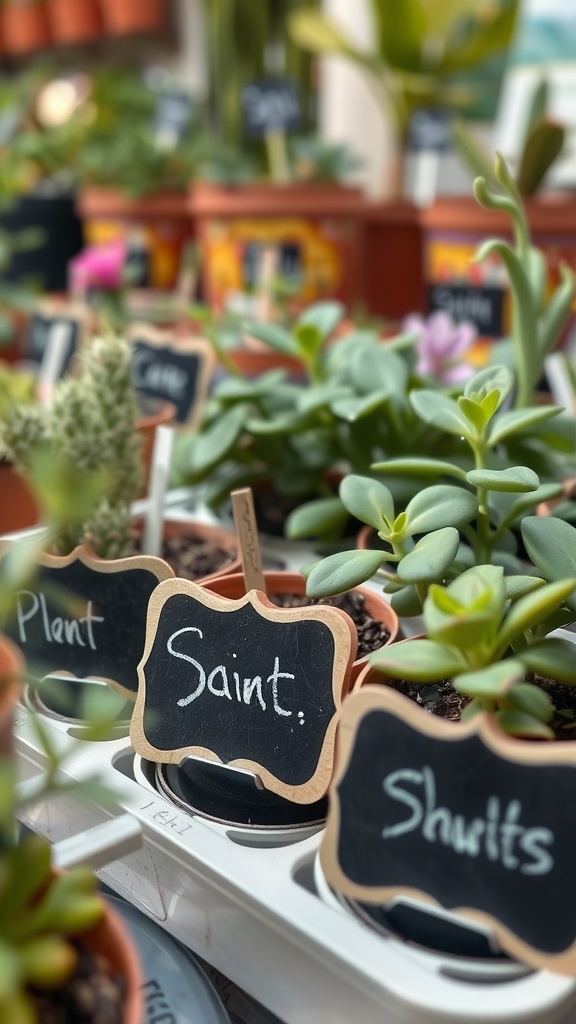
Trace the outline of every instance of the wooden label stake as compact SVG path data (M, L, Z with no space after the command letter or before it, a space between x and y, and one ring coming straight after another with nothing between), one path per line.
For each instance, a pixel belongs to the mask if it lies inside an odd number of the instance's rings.
M240 545L246 591L256 590L266 594L266 585L264 575L256 521L252 491L249 487L232 492L231 497L235 525Z

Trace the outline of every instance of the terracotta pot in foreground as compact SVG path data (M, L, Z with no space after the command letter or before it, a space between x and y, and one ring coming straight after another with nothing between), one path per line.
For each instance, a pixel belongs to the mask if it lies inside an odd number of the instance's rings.
M391 635L386 645L395 642L399 631L398 618L387 601L376 592L366 587L359 587L354 590L363 596L367 612L376 620L384 624ZM306 591L306 578L299 573L281 572L264 572L267 594L289 594L304 595ZM208 583L205 588L219 596L237 601L246 593L244 577L242 573L219 577ZM367 660L365 656L352 663L351 684L353 684L366 665Z

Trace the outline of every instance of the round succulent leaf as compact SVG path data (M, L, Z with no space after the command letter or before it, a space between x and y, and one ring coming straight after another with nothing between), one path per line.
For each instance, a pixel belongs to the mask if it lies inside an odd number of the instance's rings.
M526 517L522 522L521 529L523 540L530 559L548 580L561 580L569 576L576 577L576 528L569 523L553 516ZM567 598L567 605L576 613L576 591Z
M450 583L443 594L439 592L442 588L431 588L435 602L447 610L451 607L461 610L481 612L491 609L494 614L497 610L500 617L503 612L505 600L504 576L502 568L496 565L483 565L471 567ZM452 605L447 604L452 601Z
M499 632L498 643L500 650L504 651L520 636L544 620L565 602L576 587L576 578L562 580L558 582L547 584L521 598L512 605Z
M369 656L368 661L372 667L383 672L390 678L404 679L416 682L428 682L452 678L467 667L465 659L459 651L428 639L414 639L392 645Z
M524 680L525 670L520 660L509 659L488 666L484 668L459 674L453 678L453 688L460 693L475 698L495 701L501 699L515 684Z
M424 616L426 627L426 631L430 638L459 649L464 652L476 650L491 639L495 630L494 618L489 611L468 612L457 615L447 615L427 600L424 605Z
M285 526L285 535L290 539L314 538L344 527L349 517L349 514L338 497L331 497L314 500L303 504L289 514Z
M527 682L519 682L512 687L507 695L507 701L514 709L522 711L546 723L551 722L554 716L554 707L548 694L540 686Z
M508 437L526 432L534 425L556 416L563 410L560 406L540 406L508 411L500 414L492 424L489 436L489 441L491 445L499 444Z
M407 554L398 564L397 572L400 579L407 583L414 583L441 579L449 566L453 562L459 546L459 533L454 527L447 527L428 534L418 541L412 551Z
M576 644L562 638L554 637L547 637L528 646L521 654L522 659L527 671L555 680L566 685L576 685Z
M554 739L554 733L548 726L533 716L522 711L516 710L501 710L496 713L496 719L499 726L506 734L527 739Z
M409 377L408 365L403 358L381 345L374 345L372 348L359 351L352 360L351 369L351 377L354 387L364 395L368 395L375 391L380 391L389 396L403 394L406 390Z
M335 416L348 422L354 422L367 416L375 411L387 403L390 397L387 392L377 391L367 396L359 397L341 397L334 400L330 406L331 410Z
M318 328L311 323L301 323L295 326L294 335L299 354L305 362L307 362L316 358L324 342L324 337Z
M388 585L384 588L385 592L391 594L390 603L392 608L400 618L406 618L420 615L422 611L422 601L415 586L409 585L392 592Z
M485 705L479 698L474 698L462 709L460 719L461 723L466 723L486 711Z
M526 575L516 575L512 576L504 576L504 582L506 598L512 601L515 601L527 594L530 593L544 585L544 581L541 577Z
M386 553L382 551L359 550L339 552L329 556L314 565L307 578L306 592L309 597L316 598L322 598L339 594L351 589L372 578L386 557Z
M380 532L387 532L389 523L393 522L395 517L394 504L392 494L384 484L371 478L349 473L342 481L339 490L340 498L351 515Z
M243 327L244 333L249 335L264 343L274 350L285 355L297 357L298 353L297 346L290 332L285 328L277 324L250 321L243 323Z
M475 495L463 488L449 485L437 484L424 489L409 502L406 508L407 523L406 530L407 535L411 536L421 533L428 533L449 526L457 527L470 521L477 514L477 499Z
M215 465L231 450L238 438L244 426L249 410L248 406L242 404L233 407L226 411L204 431L196 435L189 453L189 460L188 471L194 475L199 475Z
M286 373L282 370L273 370L251 379L228 377L219 382L213 390L213 396L222 399L233 401L241 400L247 401L267 394L277 386L286 382Z
M320 335L323 341L329 337L334 331L340 322L344 314L344 308L343 304L337 301L330 300L315 303L307 307L300 315L297 322L297 327L304 325L309 326L313 326Z
M409 398L415 412L424 422L432 424L452 435L464 438L470 434L470 423L460 410L457 402L440 393L424 389L411 391Z
M496 491L513 492L523 492L536 491L540 485L540 481L536 473L527 467L518 467L502 470L481 469L469 471L466 475L467 482L475 487Z
M474 428L478 435L482 436L488 419L479 401L477 401L463 396L458 397L458 405L461 411Z
M370 469L378 472L394 474L394 473L421 476L448 476L463 480L467 477L465 471L457 465L441 460L423 457L416 458L393 459L373 464Z
M77 953L73 946L59 935L49 935L34 938L20 947L20 955L22 972L27 982L45 989L53 989L60 988L73 972L77 962Z

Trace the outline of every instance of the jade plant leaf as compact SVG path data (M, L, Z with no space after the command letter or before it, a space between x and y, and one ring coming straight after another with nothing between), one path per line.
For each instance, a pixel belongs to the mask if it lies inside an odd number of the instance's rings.
M495 491L514 492L523 492L536 491L540 484L539 478L535 472L527 467L518 466L503 470L491 470L487 469L473 470L467 473L466 479L472 486Z
M336 553L327 557L314 565L307 575L307 595L313 598L320 598L342 593L359 585L372 577L386 557L385 552L369 550L356 550Z
M425 422L430 423L448 433L459 437L466 436L470 433L470 423L460 410L457 402L440 393L423 389L410 392L410 401L417 415Z
M531 715L543 722L551 722L554 715L554 707L549 696L540 686L527 682L519 682L510 689L507 699L510 704L516 709Z
M372 667L383 672L390 678L405 679L416 682L427 682L437 680L450 679L467 668L466 660L459 651L427 639L414 639L395 644L371 655L368 660Z
M295 357L299 356L296 344L290 332L285 328L277 324L273 324L249 321L243 323L244 332L263 342L276 351L282 354Z
M208 470L222 460L235 443L241 432L250 408L244 405L237 405L223 413L201 433L196 435L189 453L188 471L193 475L199 475Z
M445 461L426 457L416 458L409 458L393 459L373 464L370 469L378 472L387 473L394 473L424 476L448 476L463 480L467 477L465 471L458 466Z
M343 527L350 516L339 497L323 498L304 503L296 509L288 516L285 527L285 535L290 539L299 539L320 536Z
M529 429L536 423L549 419L558 415L563 410L558 405L531 407L508 411L501 414L493 423L489 437L490 443L494 445L509 437Z
M458 550L459 542L459 533L454 527L447 527L428 534L420 539L411 552L402 558L397 567L397 573L401 580L407 583L414 583L440 579L454 559Z
M554 735L551 729L540 720L531 715L519 710L501 710L496 713L496 719L502 731L510 735L523 737L529 739L553 739Z
M576 577L576 528L567 522L552 516L544 517L525 517L521 526L523 540L530 559L548 580L562 580L569 576ZM576 613L576 592L567 599L568 606Z
M501 365L495 365L486 368L475 374L466 384L464 391L464 396L470 399L475 398L480 400L485 399L490 395L490 400L486 408L490 410L490 415L497 410L511 393L514 385L514 376L508 367Z
M422 610L422 602L415 585L408 585L392 593L387 585L384 591L391 594L390 601L391 606L398 616L402 618L415 616L420 614Z
M527 670L558 681L562 683L576 685L576 646L570 641L554 637L549 637L529 645L522 653L522 660Z
M544 620L559 607L563 604L576 587L576 578L570 578L547 584L532 593L526 595L513 604L498 635L498 647L502 654L522 634Z
M303 311L298 320L297 325L297 329L301 326L310 326L314 327L324 341L332 334L342 319L344 312L344 308L341 303L334 301L327 301L313 304Z
M474 698L494 700L499 699L515 684L523 680L525 675L525 670L521 660L509 659L491 665L479 670L462 673L454 677L453 686L456 691Z
M456 527L468 522L475 516L477 509L477 503L476 496L463 488L441 484L429 487L422 491L409 502L406 508L406 522L405 533L409 536L421 533L426 533L450 526Z
M388 524L394 521L394 504L392 494L384 484L370 478L349 473L343 480L340 486L339 492L343 503L351 515L380 532L388 529Z

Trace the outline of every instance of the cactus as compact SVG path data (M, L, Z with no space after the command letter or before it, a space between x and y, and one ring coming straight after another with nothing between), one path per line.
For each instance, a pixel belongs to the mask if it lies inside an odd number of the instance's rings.
M116 558L134 553L129 526L130 504L138 496L142 483L141 440L136 429L137 401L131 377L131 354L129 345L120 337L110 334L93 339L81 352L79 376L66 378L56 384L50 404L46 407L13 403L0 424L0 447L24 475L30 475L32 454L43 448L55 453L70 469L80 488L89 478L100 477L103 482L104 497L96 503L87 520L68 524L54 536L54 550L63 555L80 543L90 543L99 557Z

